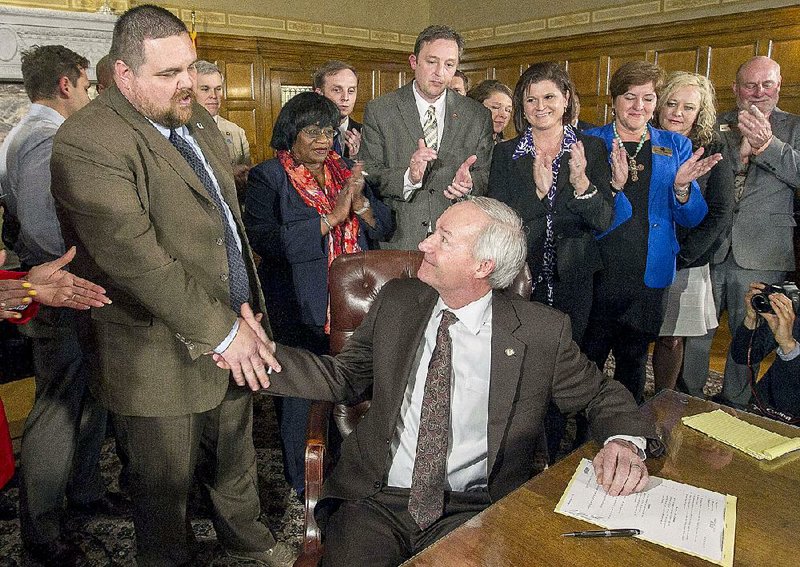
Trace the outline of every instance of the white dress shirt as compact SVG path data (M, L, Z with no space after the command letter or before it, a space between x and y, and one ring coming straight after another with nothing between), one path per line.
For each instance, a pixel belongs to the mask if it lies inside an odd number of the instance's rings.
M441 144L445 121L446 113L446 89L435 102L431 103L427 101L419 94L416 81L414 81L412 91L414 95L421 125L423 129L427 120L427 116L428 108L432 105L434 106L437 125L437 148L441 148ZM419 183L413 184L410 180L410 168L408 168L404 175L404 185L403 196L406 201L411 198L415 190L419 189L422 185L422 179Z
M488 410L491 367L492 308L492 291L481 298L457 310L450 309L459 320L450 327L452 354L450 432L447 455L447 485L451 491L465 491L483 488L488 485ZM416 454L420 417L428 368L436 342L436 337L443 310L448 308L440 297L432 312L416 357L417 361L405 391L390 451L392 462L389 470L387 484L393 487L410 488ZM640 457L644 458L645 438L620 435L609 437L605 443L615 439L628 440L638 447Z
M450 429L447 459L447 483L452 491L465 491L487 486L488 424L489 381L491 365L492 305L490 292L481 298L457 310L451 310L459 320L449 328L452 341L452 363ZM434 349L442 310L449 309L440 297L434 308L417 355L418 361L405 392L392 445L392 462L388 477L388 486L410 488L416 452L422 402L429 363Z

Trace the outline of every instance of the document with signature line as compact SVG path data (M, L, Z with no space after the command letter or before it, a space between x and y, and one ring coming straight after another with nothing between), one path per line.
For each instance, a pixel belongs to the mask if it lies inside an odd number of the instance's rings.
M583 458L556 508L556 512L592 523L608 529L635 528L641 530L641 534L636 537L728 567L732 566L733 560L736 514L736 497L719 493L652 476L649 485L643 492L626 496L610 497L596 481L593 464L587 459Z

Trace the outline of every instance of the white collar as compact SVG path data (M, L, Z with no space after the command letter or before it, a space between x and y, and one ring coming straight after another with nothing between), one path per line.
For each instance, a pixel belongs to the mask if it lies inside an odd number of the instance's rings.
M453 312L461 323L474 335L477 335L488 318L491 314L492 297L494 297L491 290L480 298L458 309L452 309L447 306L440 296L433 310L434 317L439 318L443 310L449 310Z

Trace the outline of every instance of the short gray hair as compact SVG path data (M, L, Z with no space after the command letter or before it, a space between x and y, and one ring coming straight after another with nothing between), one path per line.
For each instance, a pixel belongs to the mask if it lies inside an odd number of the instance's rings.
M222 74L218 66L215 64L205 60L198 60L194 63L194 67L198 75L210 75L216 73Z
M475 245L474 256L477 260L492 260L495 264L495 269L489 276L489 283L493 289L503 289L509 287L524 266L527 254L527 244L522 221L515 211L505 204L491 197L468 197L468 202L473 203L490 218L489 224L478 234Z

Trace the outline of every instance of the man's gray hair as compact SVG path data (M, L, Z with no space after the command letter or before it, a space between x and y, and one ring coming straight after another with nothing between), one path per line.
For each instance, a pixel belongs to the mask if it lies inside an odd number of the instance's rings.
M222 74L218 66L215 64L205 60L198 60L194 63L194 67L198 75L210 75L216 73Z
M527 244L522 221L515 211L505 204L495 199L481 196L468 198L469 202L474 204L491 218L490 222L477 237L474 253L475 258L479 260L493 260L496 267L489 277L489 283L493 289L501 289L509 287L523 267L527 254Z

